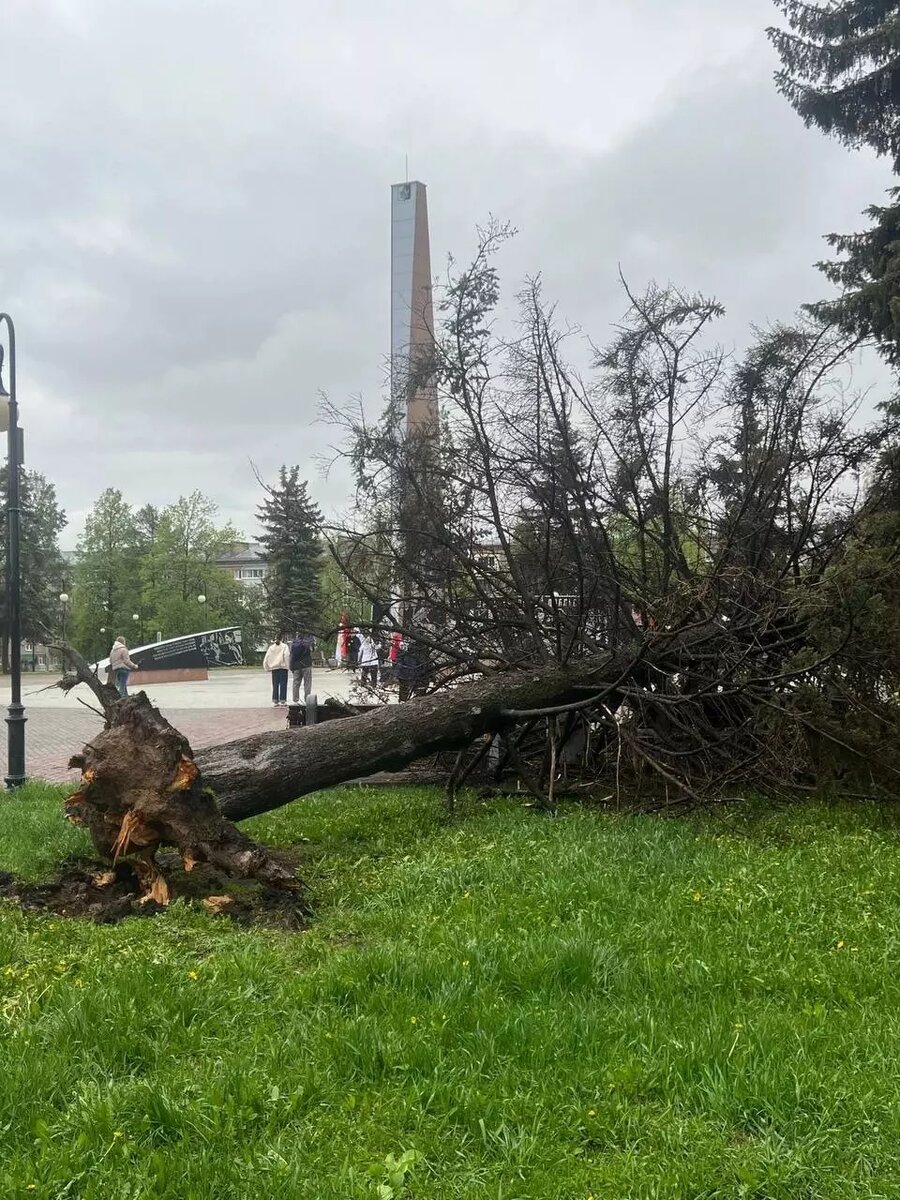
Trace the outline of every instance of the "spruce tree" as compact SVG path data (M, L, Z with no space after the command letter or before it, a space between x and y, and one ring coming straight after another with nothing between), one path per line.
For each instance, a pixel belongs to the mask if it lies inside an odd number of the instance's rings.
M805 3L801 0L774 0L787 19L788 28L772 28L767 32L783 64L776 76L777 85L808 126L813 126L855 148L867 146L893 161L895 171L900 172L900 0L840 0L827 4ZM843 258L819 265L828 278L842 289L841 298L807 306L816 317L836 324L855 336L877 339L886 357L896 364L900 358L900 190L894 188L888 206L872 206L867 214L873 223L869 230L854 235L831 234L826 240Z
M296 631L309 632L317 627L320 614L320 575L322 555L319 533L322 520L321 511L309 496L307 482L300 479L299 466L281 466L277 484L265 487L266 496L256 513L263 531L259 538L267 553L269 568L265 582L274 632L292 633Z
M856 148L868 145L897 164L900 151L900 2L896 0L843 0L825 5L793 0L774 0L788 21L789 29L772 28L767 32L783 64L776 76L777 85L809 127L814 126Z

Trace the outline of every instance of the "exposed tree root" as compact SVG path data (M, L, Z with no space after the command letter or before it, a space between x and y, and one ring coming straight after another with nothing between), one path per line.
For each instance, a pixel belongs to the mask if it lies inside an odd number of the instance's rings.
M157 866L156 855L161 846L176 847L187 870L204 861L232 876L255 879L268 886L296 891L300 886L293 872L221 815L214 794L204 786L188 740L165 719L142 692L125 699L100 682L79 657L67 649L68 658L76 663L76 675L63 681L64 689L76 682L87 682L103 707L106 726L68 765L82 770L82 783L78 792L67 799L66 814L70 820L85 826L98 853L114 864L125 858L131 859L147 900L165 905L170 891Z

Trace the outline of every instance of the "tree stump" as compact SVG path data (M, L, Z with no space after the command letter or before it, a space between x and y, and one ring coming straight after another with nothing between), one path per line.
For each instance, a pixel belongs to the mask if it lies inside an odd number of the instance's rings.
M163 845L178 849L186 870L202 860L237 877L251 877L280 888L299 888L295 875L221 815L214 795L203 783L188 740L163 717L142 692L125 699L95 679L87 680L103 706L107 726L68 765L82 770L82 787L66 801L68 819L85 826L99 855L114 862L128 855L133 860L146 898L165 904L169 891L156 865L156 852Z

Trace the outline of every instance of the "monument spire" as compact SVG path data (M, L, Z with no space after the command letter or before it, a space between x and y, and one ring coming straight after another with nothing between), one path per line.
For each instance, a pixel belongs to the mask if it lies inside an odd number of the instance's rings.
M398 405L405 406L407 433L437 433L439 421L436 386L426 370L434 347L434 323L426 185L418 181L408 181L391 186L391 381L392 395Z

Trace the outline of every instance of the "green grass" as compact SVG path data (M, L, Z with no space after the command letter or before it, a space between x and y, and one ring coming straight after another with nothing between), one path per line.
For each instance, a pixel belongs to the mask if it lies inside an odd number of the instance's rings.
M18 793L15 800L0 792L0 872L14 872L19 878L31 881L42 881L51 877L57 865L68 857L90 854L89 839L82 829L63 819L63 798L71 789L33 781Z
M347 790L307 799L253 824L254 834L286 846L300 841L317 908L315 926L301 935L240 929L179 904L161 918L102 927L0 909L0 1196L87 1200L238 1200L255 1196L336 1200L397 1197L555 1198L822 1200L897 1196L900 1168L900 847L893 823L871 811L805 807L781 815L745 810L697 824L609 817L570 809L554 821L515 806L472 810L446 826L434 793ZM58 793L44 788L3 802L0 867L39 876L82 843L61 824ZM417 1153L406 1174L390 1164L409 1150Z

